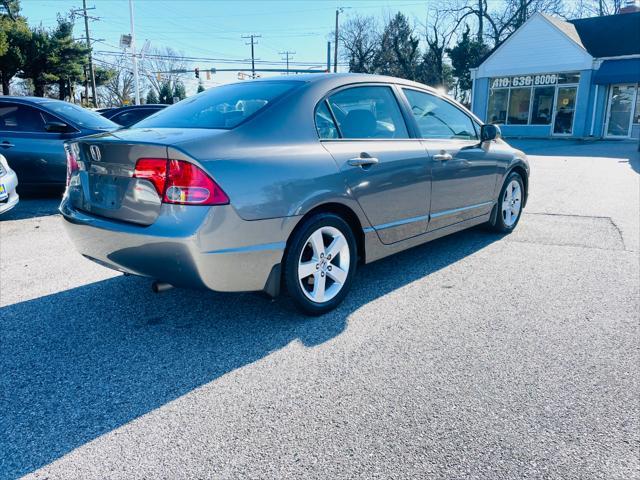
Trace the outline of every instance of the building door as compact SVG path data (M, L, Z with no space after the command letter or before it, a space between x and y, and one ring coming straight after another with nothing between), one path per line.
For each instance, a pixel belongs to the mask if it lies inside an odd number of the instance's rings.
M605 137L629 137L631 133L632 113L636 98L636 89L634 84L629 85L611 85L608 106L608 110L605 133Z
M555 112L554 110L553 133L555 135L572 135L575 112L577 89L577 87L561 87L559 86L557 90Z

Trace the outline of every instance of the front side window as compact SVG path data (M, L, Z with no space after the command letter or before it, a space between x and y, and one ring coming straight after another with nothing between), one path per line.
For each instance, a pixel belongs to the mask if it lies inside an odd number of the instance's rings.
M422 138L437 139L457 139L468 140L477 139L476 130L470 117L458 108L445 100L433 95L427 93L409 89L403 89L417 123Z
M0 130L22 132L46 132L45 127L45 118L42 111L29 106L20 104L0 103Z
M507 122L509 124L527 124L528 122L530 102L531 92L531 88L512 88L509 101L509 108Z
M229 84L209 89L203 92L164 109L136 124L136 128L196 128L219 129L232 129L284 94L303 83L299 81L259 81L253 82Z
M385 138L389 139L408 138L408 132L397 101L391 89L386 86L364 86L345 89L329 97L329 101L343 138L357 139L376 138Z

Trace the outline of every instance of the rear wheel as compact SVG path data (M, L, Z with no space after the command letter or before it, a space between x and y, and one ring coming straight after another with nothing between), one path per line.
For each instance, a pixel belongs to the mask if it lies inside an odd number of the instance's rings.
M333 309L342 301L348 292L355 274L357 261L357 247L354 235L348 224L339 216L327 213L312 216L294 233L285 256L285 282L288 292L298 308L309 315L320 315Z
M506 179L501 190L496 207L497 211L496 214L495 223L491 226L493 230L503 233L509 233L514 230L521 216L524 196L524 187L522 178L518 173L512 172Z

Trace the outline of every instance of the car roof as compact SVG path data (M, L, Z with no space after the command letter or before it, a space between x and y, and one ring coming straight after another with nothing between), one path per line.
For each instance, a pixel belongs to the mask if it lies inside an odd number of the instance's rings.
M0 96L0 101L9 101L23 103L30 103L43 104L52 102L69 103L58 99L44 97L26 96Z
M300 81L319 84L324 83L335 85L340 84L346 85L354 83L378 82L383 83L394 83L429 90L433 92L437 92L437 90L430 86L409 80L395 77L375 74L355 73L306 73L295 75L284 75L257 79L254 81Z

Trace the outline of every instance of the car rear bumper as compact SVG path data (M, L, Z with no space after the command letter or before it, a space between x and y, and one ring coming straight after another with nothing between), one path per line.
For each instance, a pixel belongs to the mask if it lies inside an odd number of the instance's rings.
M7 198L0 200L0 215L12 209L18 204L19 200L19 196L16 190L18 183L17 175L11 170L0 177L0 184L4 185L5 190L8 194Z
M203 288L224 292L255 291L264 290L272 269L281 262L288 237L300 217L291 217L251 221L242 220L231 205L211 207L168 205L164 204L157 220L151 226L141 226L95 216L74 208L64 198L59 209L64 219L65 228L79 252L86 257L107 267L127 273L145 276L177 286L191 288Z

